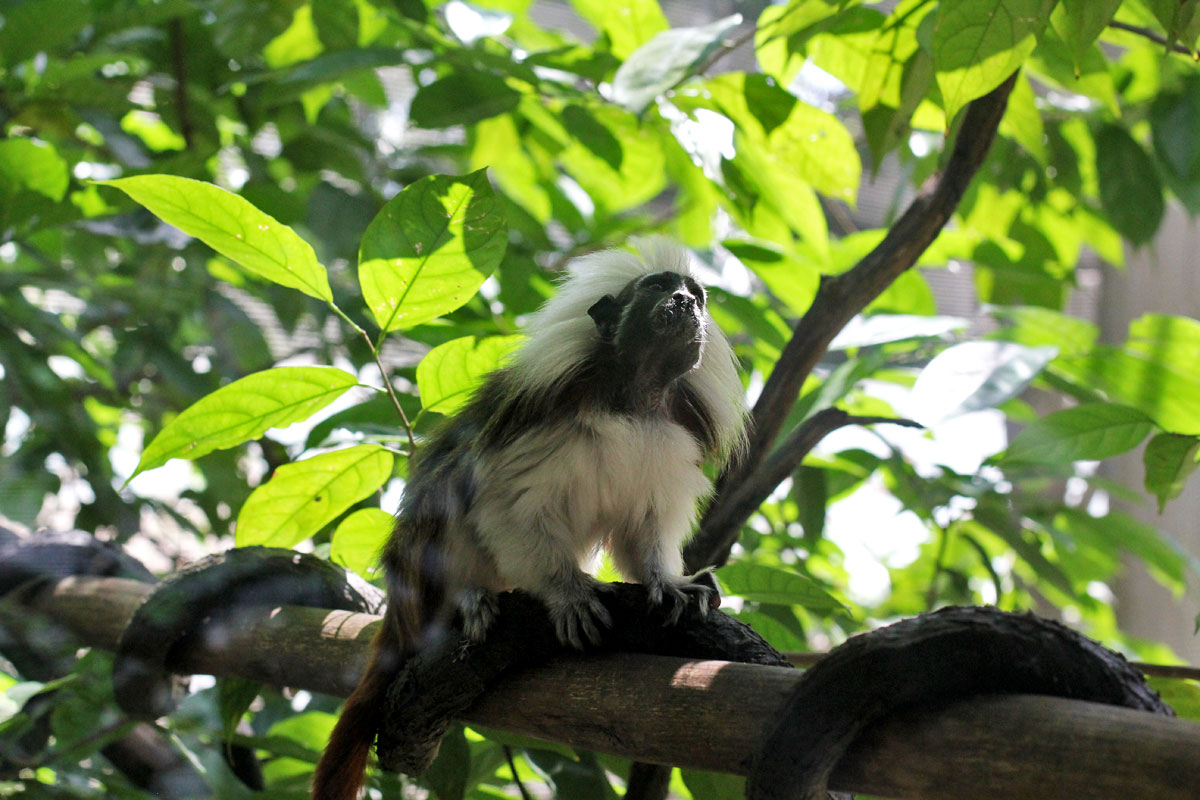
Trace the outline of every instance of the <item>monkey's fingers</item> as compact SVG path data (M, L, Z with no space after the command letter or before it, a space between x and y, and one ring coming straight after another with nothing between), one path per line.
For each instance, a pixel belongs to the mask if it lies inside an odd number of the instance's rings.
M701 617L706 617L714 589L703 583L697 583L684 579L678 582L664 579L650 583L648 589L651 603L664 608L665 612L664 625L673 625L677 624L690 603L695 601Z
M562 643L581 651L587 644L596 645L602 641L602 628L612 627L611 615L593 592L585 601L561 605L552 605L550 609L558 638Z
M458 601L462 622L462 630L465 637L472 642L479 642L483 640L494 622L498 614L498 600L495 594L482 588L473 588L463 592Z

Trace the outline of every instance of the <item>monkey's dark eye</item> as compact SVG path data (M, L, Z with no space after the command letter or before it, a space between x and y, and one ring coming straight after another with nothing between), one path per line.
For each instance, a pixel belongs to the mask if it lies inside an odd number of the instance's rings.
M685 277L683 281L684 285L697 301L698 306L702 308L705 304L706 294L704 288L691 278Z
M659 291L670 291L673 287L673 283L669 277L665 275L657 275L649 278L643 282L643 286L652 290Z

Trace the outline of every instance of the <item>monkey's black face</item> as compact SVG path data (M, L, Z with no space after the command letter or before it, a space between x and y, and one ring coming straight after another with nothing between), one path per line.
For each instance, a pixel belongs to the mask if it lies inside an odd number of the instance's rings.
M695 368L700 363L705 335L704 309L706 298L704 289L690 277L673 272L661 272L644 276L631 282L617 296L607 295L589 309L602 339L612 344L620 363L640 380L663 385Z

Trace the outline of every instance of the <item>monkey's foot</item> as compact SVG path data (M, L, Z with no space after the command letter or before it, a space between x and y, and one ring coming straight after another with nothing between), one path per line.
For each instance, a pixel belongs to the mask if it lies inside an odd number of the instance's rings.
M465 590L460 594L458 602L462 621L462 630L466 639L473 643L482 642L498 614L498 599L495 594L485 589L476 587Z
M573 582L567 586L555 586L553 590L542 595L554 624L558 639L564 644L580 650L587 644L595 645L601 642L601 629L611 627L612 621L610 614L598 597L598 592L605 591L606 585L591 579L585 581Z
M716 590L707 583L697 581L684 577L677 578L659 577L646 581L650 602L655 605L663 607L666 613L665 624L676 625L691 602L696 604L701 617L706 617Z

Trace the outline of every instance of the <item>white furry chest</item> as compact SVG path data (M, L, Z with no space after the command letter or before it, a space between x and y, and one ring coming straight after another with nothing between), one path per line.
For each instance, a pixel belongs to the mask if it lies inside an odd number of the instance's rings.
M556 539L582 557L609 536L628 530L650 528L654 535L677 542L688 534L698 499L709 491L710 484L700 467L701 451L694 439L680 426L667 420L634 418L612 414L595 414L571 424L528 433L484 462L477 474L481 490L476 505L479 533L487 540L493 526L514 526L530 535L545 535Z

